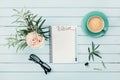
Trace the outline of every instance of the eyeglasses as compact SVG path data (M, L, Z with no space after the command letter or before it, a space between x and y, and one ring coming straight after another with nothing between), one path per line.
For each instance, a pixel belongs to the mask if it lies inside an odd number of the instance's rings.
M30 60L40 65L43 69L46 75L48 72L51 72L51 67L40 59L39 57L34 54L31 54L29 60Z

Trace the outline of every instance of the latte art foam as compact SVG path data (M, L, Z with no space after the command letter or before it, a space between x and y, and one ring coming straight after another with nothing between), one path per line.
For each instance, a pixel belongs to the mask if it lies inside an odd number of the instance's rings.
M103 29L104 25L104 21L99 17L97 16L93 16L95 17L91 17L88 22L88 29L92 32L99 32Z

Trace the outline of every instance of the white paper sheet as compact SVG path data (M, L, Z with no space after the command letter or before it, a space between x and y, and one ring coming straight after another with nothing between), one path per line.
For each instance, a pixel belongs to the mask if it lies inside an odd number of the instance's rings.
M76 30L77 26L52 26L51 29L51 58L53 59L51 59L53 63L75 63L76 61L76 57L77 59L76 54L76 44L75 46L76 42Z

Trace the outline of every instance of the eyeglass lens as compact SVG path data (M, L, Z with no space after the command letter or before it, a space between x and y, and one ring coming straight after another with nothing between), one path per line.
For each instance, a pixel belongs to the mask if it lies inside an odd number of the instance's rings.
M50 66L44 62L37 56L35 54L31 54L29 60L34 61L36 63L40 64L43 69L44 69L45 73L46 74L48 74L46 73L51 71L51 70Z

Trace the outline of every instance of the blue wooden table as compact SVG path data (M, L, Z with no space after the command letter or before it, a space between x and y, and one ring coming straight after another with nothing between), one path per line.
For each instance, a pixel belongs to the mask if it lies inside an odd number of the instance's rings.
M0 0L0 80L120 80L120 1L118 0ZM49 63L50 58L49 49L49 42L46 42L46 44L44 48L40 49L33 49L27 48L23 51L16 52L16 47L8 49L6 45L6 38L8 38L11 34L15 34L16 29L20 29L20 27L15 27L18 25L16 24L11 24L16 18L17 17L12 17L10 16L14 14L13 10L14 8L19 10L23 8L25 8L24 7L30 10L34 13L43 16L47 20L45 24L46 25L78 25L78 29L77 40L78 41L77 45L78 49L77 48L78 59L78 63L74 64L57 64ZM82 30L81 26L83 17L89 12L95 10L100 11L106 14L108 18L109 22L109 29L105 36L104 36L100 38L92 38L86 35ZM95 70L92 68L102 68L102 66L98 58L95 59L95 62L92 62L90 66L85 68L84 63L88 61L88 56L87 49L89 45L90 47L91 41L95 42L97 44L101 44L101 45L99 49L101 52L101 54L106 65L107 69L99 70ZM45 75L43 71L39 65L35 64L32 62L28 61L29 56L32 52L33 53L37 55L43 60L49 64L52 68L52 72L47 75Z

